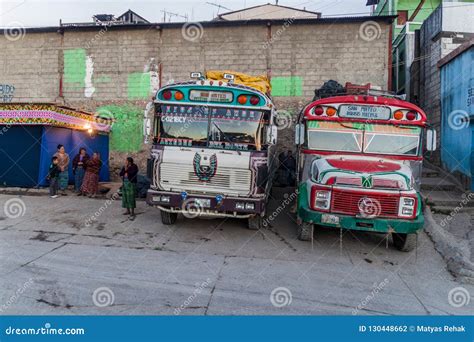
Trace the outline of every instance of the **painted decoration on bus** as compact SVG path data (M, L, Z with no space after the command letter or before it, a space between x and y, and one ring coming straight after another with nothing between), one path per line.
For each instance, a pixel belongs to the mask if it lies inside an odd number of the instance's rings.
M217 91L199 90L191 90L190 93L189 97L191 101L212 102L227 103L231 103L233 100L233 96L232 92Z
M371 106L356 105L350 104L352 105L341 105L339 108L339 117L346 118L362 119L379 120L389 120L391 116L391 111L389 107Z
M205 106L196 106L162 105L159 115L160 121L158 143L162 145L181 146L189 147L194 146L224 149L235 150L260 150L263 142L263 125L268 118L264 111L244 109L216 108Z

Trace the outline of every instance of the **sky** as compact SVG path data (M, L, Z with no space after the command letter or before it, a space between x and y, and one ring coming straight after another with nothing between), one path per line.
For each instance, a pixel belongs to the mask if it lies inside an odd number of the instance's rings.
M133 1L127 0L0 0L0 27L6 27L11 26L16 27L20 25L24 27L58 26L60 18L64 22L90 22L93 14L113 14L117 16L130 9L131 9L151 22L163 22L163 10L183 16L172 16L172 21L183 21L186 14L189 21L203 21L210 20L218 14L218 8L208 3L218 4L232 10L236 10L270 2L275 4L275 0L176 0L170 1L148 0L137 0ZM354 14L361 15L369 15L370 8L365 6L366 0L280 0L278 4L313 11L322 12L323 16L346 15ZM220 13L227 12L227 9L220 9Z

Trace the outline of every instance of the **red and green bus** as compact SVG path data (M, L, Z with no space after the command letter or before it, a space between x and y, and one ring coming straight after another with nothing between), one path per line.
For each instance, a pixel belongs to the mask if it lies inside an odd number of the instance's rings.
M309 104L303 111L296 128L296 143L298 147L298 239L303 240L312 240L315 225L344 229L391 234L394 245L401 251L411 251L416 245L418 231L423 228L424 220L422 206L422 199L419 192L424 148L433 150L434 132L430 130L426 131L427 121L426 114L417 106L395 97L384 95L373 95L368 94L334 96L317 100ZM423 141L426 134L428 144L425 148Z

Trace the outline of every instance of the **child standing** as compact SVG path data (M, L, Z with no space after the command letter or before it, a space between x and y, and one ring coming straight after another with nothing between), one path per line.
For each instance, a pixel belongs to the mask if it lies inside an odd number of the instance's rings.
M47 179L49 180L49 189L50 197L52 198L56 198L58 197L57 192L58 194L59 182L59 177L61 170L60 170L58 157L54 156L53 155L51 164L49 168Z

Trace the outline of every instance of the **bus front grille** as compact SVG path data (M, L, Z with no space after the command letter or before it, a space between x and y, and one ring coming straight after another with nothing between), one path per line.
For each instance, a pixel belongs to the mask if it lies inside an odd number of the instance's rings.
M374 217L388 217L393 218L398 217L399 201L399 194L394 194L370 193L348 190L334 189L333 194L331 212L356 216L361 215L361 210L359 207L359 203L366 198L372 207L367 209L367 214L373 214Z
M250 170L219 167L215 175L208 181L203 181L198 178L194 171L192 165L187 165L167 163L160 164L160 184L162 188L166 190L199 191L211 193L241 195L246 195L250 194L252 177Z

